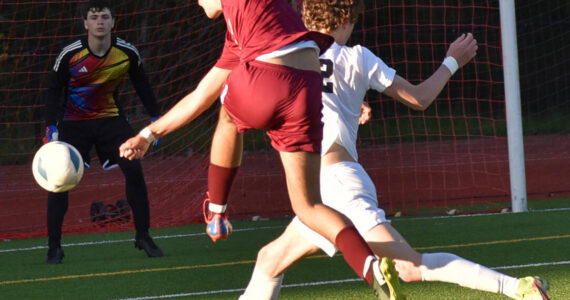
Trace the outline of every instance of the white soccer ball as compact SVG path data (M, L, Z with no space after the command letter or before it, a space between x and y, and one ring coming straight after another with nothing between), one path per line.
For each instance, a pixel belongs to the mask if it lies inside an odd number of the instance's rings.
M59 141L54 141L43 145L35 154L32 165L32 171L35 179L39 185L47 191L56 193L69 191L79 183L83 175L84 169L84 164L81 155L77 149L71 145L67 143Z

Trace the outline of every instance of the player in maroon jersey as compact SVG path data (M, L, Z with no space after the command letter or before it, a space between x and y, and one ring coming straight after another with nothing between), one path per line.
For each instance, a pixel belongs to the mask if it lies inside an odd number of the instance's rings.
M224 214L230 187L241 161L244 132L250 129L266 129L272 145L279 152L285 171L288 190L294 212L308 226L336 245L355 272L373 287L378 299L397 299L401 296L397 274L391 259L385 258L378 260L349 220L334 210L322 204L319 189L320 152L323 126L321 120L321 98L322 84L318 55L329 47L333 40L330 36L307 30L296 11L284 0L259 0L255 1L235 0L198 0L208 18L216 18L223 14L227 25L227 30L223 52L213 68L207 73L194 90L180 101L164 116L121 145L120 150L122 156L131 159L141 159L153 139L164 136L190 122L206 109L220 96L222 104L219 120L212 144L208 189L210 194L204 209L207 216L209 234L215 240L218 236L225 237L231 229Z

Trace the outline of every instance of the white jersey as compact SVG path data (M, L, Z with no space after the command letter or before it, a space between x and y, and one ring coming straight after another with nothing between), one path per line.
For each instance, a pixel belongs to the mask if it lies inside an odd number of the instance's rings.
M322 155L324 155L335 142L345 148L355 161L359 160L356 148L356 142L362 103L368 89L372 89L382 92L392 84L396 71L388 66L368 49L359 45L350 47L333 43L330 48L320 56L324 84L322 96L323 106L323 119L324 125L322 145Z

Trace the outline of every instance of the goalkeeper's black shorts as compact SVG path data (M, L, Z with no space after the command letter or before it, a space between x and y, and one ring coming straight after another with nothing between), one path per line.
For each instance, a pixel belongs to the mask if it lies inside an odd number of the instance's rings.
M94 145L101 166L106 169L116 166L119 160L119 146L129 138L134 136L134 132L130 125L124 117L119 116L117 117L109 117L89 120L75 121L62 121L58 123L59 140L71 144L80 152L87 167L91 166L90 165L91 160L90 153Z

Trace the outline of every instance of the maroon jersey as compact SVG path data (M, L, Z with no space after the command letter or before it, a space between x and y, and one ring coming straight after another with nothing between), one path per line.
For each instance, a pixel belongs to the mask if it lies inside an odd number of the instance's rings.
M225 43L222 54L216 64L217 68L234 69L240 62L248 62L263 54L268 53L300 40L314 40L319 46L322 54L332 43L334 38L324 34L307 30L297 12L284 0L221 0L222 8L227 27Z

